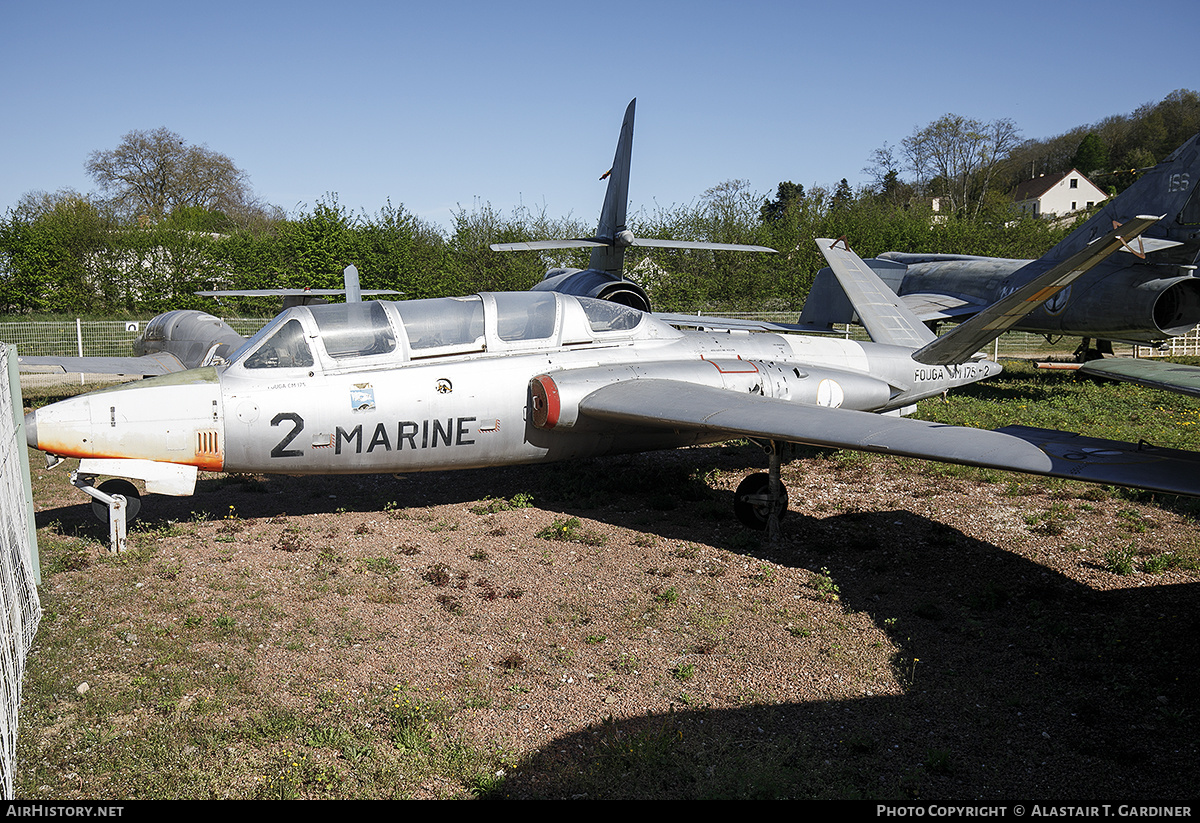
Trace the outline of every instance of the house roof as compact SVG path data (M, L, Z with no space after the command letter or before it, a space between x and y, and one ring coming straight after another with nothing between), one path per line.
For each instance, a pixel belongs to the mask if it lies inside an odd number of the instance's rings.
M1039 198L1068 176L1074 175L1094 188L1096 188L1087 177L1074 168L1069 171L1052 175L1044 175L1022 182L1014 189L1012 194L1014 201L1019 202Z
M1044 175L1028 180L1022 181L1014 190L1013 197L1016 202L1038 198L1048 191L1067 176L1070 171L1048 176Z

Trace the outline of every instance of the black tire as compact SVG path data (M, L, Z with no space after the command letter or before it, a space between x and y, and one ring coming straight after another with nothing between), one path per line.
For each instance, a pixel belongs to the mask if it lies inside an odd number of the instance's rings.
M103 482L96 488L110 496L121 494L126 500L126 524L128 525L135 521L141 508L140 493L132 483L123 479L115 478ZM93 498L91 506L94 516L101 522L107 524L109 520L109 510L107 504Z
M756 530L764 530L767 526L770 511L768 504L748 501L745 497L769 494L770 477L768 473L762 472L747 476L739 485L735 493L734 512L740 522L747 527ZM781 485L781 507L779 515L781 519L787 514L788 497L786 487Z

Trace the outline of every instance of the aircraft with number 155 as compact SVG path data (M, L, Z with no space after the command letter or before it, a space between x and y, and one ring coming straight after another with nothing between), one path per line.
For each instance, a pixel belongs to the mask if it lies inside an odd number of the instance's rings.
M1054 337L1067 336L1083 338L1077 354L1081 360L1111 354L1113 340L1135 344L1161 344L1169 338L1186 334L1200 322L1200 280L1195 273L1200 254L1200 137L1197 133L1118 196L1103 202L1090 218L1037 261L963 255L887 252L866 262L924 323L959 322L1091 245L1114 227L1145 213L1164 215L1144 236L1093 268L1086 278L1061 291L1015 325L1014 330ZM830 272L822 269L816 277L800 321L850 322L854 315ZM1077 185L1077 174L1063 182Z

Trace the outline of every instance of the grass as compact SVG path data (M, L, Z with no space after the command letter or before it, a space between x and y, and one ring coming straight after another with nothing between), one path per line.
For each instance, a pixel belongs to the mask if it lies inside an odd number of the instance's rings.
M605 536L591 530L584 529L579 519L574 517L557 519L550 525L539 531L536 535L539 539L576 543L591 546L602 546L606 541Z
M1004 361L1004 373L997 377L957 389L949 395L948 402L923 401L915 417L944 423L990 429L1016 424L1077 432L1093 437L1134 442L1145 440L1156 445L1184 449L1195 449L1200 435L1200 404L1185 395L1142 387L1130 383L1104 382L1076 377L1074 372L1038 370L1030 361Z
M838 601L840 594L840 588L833 580L827 568L822 567L819 573L814 575L812 581L811 585L818 593L821 598L832 601Z
M678 590L674 587L669 587L655 593L653 598L656 603L662 606L671 606L678 602L679 596Z
M313 694L296 707L260 693L251 685L250 652L263 635L263 619L244 612L223 612L206 618L193 611L202 604L169 604L131 594L123 598L133 613L145 613L153 629L98 631L70 594L44 590L41 641L25 677L19 782L26 797L40 794L33 787L59 785L86 772L90 795L126 799L238 797L266 799L411 796L426 783L443 781L447 797L483 795L511 757L458 739L453 726L459 707L449 699L396 683L390 688L341 695ZM104 663L91 674L78 668L77 653ZM148 569L156 561L148 554L125 561ZM203 761L204 769L183 765Z
M1134 562L1135 554L1131 547L1114 547L1107 550L1104 555L1104 565L1107 570L1115 574L1124 576L1134 574Z
M519 493L506 500L502 498L490 498L469 508L471 512L478 515L492 514L503 511L528 508L533 505L533 497L527 493Z

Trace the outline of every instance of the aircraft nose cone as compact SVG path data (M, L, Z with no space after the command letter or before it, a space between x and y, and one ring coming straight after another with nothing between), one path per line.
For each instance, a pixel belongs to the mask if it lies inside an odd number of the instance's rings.
M32 411L25 415L24 422L27 440L27 444L31 447L36 449L38 447L37 426L37 411Z

